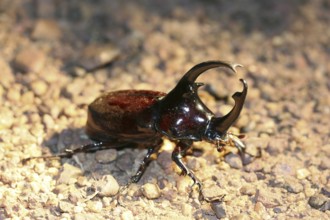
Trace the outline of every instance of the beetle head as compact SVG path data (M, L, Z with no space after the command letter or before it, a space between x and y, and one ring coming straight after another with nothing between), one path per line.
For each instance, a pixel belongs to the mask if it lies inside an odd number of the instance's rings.
M246 82L244 79L240 79L241 83L243 84L243 88L242 92L237 92L232 95L232 97L236 103L230 112L222 117L212 117L208 128L205 132L209 139L218 139L222 137L227 134L227 131L230 127L238 118L243 107L247 93L248 87ZM203 84L195 83L197 77L207 70L213 68L218 67L222 67L230 70L236 73L236 67L243 67L239 64L231 64L226 62L218 61L208 61L210 62L205 62L197 65L187 72L183 77L178 84L177 88L187 88L188 86L195 85L196 89ZM231 136L226 139L231 139L235 136ZM234 139L237 141L240 139ZM207 108L206 106L203 107Z
M176 87L159 102L159 120L156 128L162 133L173 139L205 140L216 144L219 140L229 139L225 137L230 126L235 122L239 115L243 106L247 92L247 85L245 81L241 79L244 88L242 92L237 92L232 96L235 101L235 105L231 111L226 115L222 117L215 117L214 115L201 100L198 95L197 90L203 84L195 82L198 77L207 70L212 68L221 67L236 72L235 68L242 65L236 64L232 64L220 61L208 61L197 65L192 68L181 78Z

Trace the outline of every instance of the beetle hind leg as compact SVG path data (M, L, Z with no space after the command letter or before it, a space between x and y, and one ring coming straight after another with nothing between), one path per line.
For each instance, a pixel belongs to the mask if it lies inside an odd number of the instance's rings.
M86 153L90 153L102 150L113 148L118 148L128 145L125 143L119 143L99 142L95 142L90 144L89 144L73 149L66 148L63 153L59 153L54 155L47 156L43 156L31 157L23 159L22 162L25 163L28 161L35 159L47 159L66 158L70 158L74 155L81 152Z

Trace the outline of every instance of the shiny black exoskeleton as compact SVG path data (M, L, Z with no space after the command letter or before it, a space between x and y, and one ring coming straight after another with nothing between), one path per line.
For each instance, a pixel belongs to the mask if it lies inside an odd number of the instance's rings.
M148 151L137 172L131 179L131 182L138 182L151 159L151 155L158 152L162 144L162 138L165 137L175 142L176 146L172 154L172 159L181 169L183 173L190 176L194 182L201 188L201 184L192 171L185 166L181 159L192 145L196 141L205 141L215 144L219 151L225 145L236 146L242 154L245 148L239 137L227 132L230 127L237 119L242 109L247 93L247 83L242 79L240 79L243 85L243 92L237 92L232 96L235 101L235 105L229 113L222 117L215 116L205 105L198 96L197 89L204 84L195 82L198 77L204 72L209 69L219 67L223 67L235 72L235 68L240 65L227 63L220 61L209 61L198 64L191 69L183 76L174 89L167 94L155 91L139 90L127 90L105 93L88 106L88 117L86 127L86 134L95 142L74 150L67 149L66 152L51 157L69 157L78 152L92 152L103 149L142 146L146 147Z

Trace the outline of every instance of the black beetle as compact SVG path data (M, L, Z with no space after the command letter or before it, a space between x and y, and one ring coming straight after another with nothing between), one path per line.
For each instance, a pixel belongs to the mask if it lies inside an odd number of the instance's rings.
M195 141L206 141L215 144L220 152L224 145L236 146L241 154L245 152L245 145L240 141L240 137L227 132L230 127L237 119L242 109L247 93L248 88L245 80L240 79L243 85L243 92L237 92L232 96L235 101L235 105L229 113L222 117L216 117L205 105L198 96L197 89L204 84L195 82L198 76L210 68L223 67L235 72L235 68L240 64L232 64L220 61L209 61L198 64L191 69L183 76L174 89L167 94L158 91L138 90L125 90L106 93L99 97L92 103L88 107L88 117L86 127L86 134L95 142L73 150L68 149L63 153L58 154L54 156L34 157L27 158L25 161L35 158L70 157L74 154L80 152L94 152L103 149L142 146L148 149L147 153L135 175L131 177L131 182L137 183L151 160L151 155L158 152L162 144L162 137L166 137L177 144L172 154L172 160L179 166L183 173L191 177L194 183L198 185L201 191L201 184L194 174L181 160Z

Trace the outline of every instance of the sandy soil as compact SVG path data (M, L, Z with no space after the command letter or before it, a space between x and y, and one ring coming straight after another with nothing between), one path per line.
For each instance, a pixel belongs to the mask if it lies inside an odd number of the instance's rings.
M272 0L268 1L223 1L219 0L197 1L157 1L148 0L116 2L103 0L58 1L44 0L1 0L0 6L0 219L218 219L330 219L330 146L329 141L330 91L330 2L325 0L301 1ZM84 131L87 105L103 92L122 89L149 89L168 92L188 69L199 62L217 59L226 60L243 64L245 68L238 71L237 75L227 75L218 70L211 70L198 81L209 83L218 95L225 98L219 102L204 89L200 88L200 95L208 107L219 115L226 113L233 103L230 95L241 89L239 78L246 78L250 89L244 109L232 131L245 133L247 137L244 141L250 153L255 153L257 148L262 148L262 157L244 167L235 151L226 155L219 154L214 147L206 143L196 143L194 155L187 156L185 161L204 184L205 194L211 197L223 197L222 201L213 203L199 202L197 188L189 189L192 182L188 177L183 177L170 158L174 143L166 141L157 161L151 163L141 181L115 196L120 186L124 186L135 171L146 151L141 149L107 150L96 153L75 155L72 159L52 160L33 160L24 165L20 161L30 156L36 156L60 152L67 148L74 148L90 142ZM94 69L97 65L105 68Z

